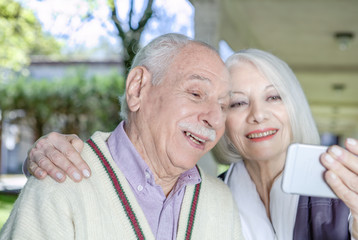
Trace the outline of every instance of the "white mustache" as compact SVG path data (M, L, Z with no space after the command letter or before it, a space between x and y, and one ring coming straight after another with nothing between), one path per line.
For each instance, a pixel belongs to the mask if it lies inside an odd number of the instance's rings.
M211 129L209 129L197 123L196 124L192 123L185 122L181 122L180 124L179 122L179 126L184 129L191 132L191 133L196 134L203 137L207 138L211 141L215 141L216 137L216 133L215 130Z

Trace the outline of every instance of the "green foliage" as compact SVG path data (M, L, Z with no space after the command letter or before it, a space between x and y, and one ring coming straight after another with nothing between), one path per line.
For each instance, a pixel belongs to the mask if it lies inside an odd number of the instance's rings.
M23 78L0 85L0 108L5 114L13 110L21 109L26 112L25 122L34 130L35 139L51 131L57 131L63 133L74 133L79 135L84 138L89 137L95 130L108 131L112 131L119 122L119 114L120 108L118 98L123 92L124 88L124 79L117 74L113 74L106 76L94 76L89 79L85 78L85 71L80 71L75 75L67 76L62 79L52 81L46 80L36 80Z
M30 63L30 55L49 55L54 54L58 55L60 52L60 44L53 39L55 38L45 35L43 32L40 24L34 15L32 11L25 9L18 3L13 0L0 0L0 68L18 72L20 71Z
M16 195L12 195L0 194L0 230L8 218L13 207L13 205L16 200L18 196Z
M219 175L224 172L228 170L230 166L231 165L218 164L217 176L218 175Z
M140 41L143 32L147 26L150 20L157 17L153 9L154 0L150 0L142 2L144 11L138 11L136 6L138 6L137 2L133 0L129 1L129 9L126 17L120 17L120 7L123 1L117 0L107 0L106 3L110 12L109 19L101 19L95 12L103 2L98 0L84 0L87 4L87 10L85 13L82 11L75 12L70 19L81 19L82 27L94 19L101 22L103 26L107 25L106 21L110 21L113 25L116 31L113 31L112 27L107 27L107 31L112 35L116 35L120 41L120 47L121 51L120 56L124 64L125 74L128 74L132 62L140 47ZM76 48L75 55L79 53L80 48ZM55 17L61 16L60 11ZM81 28L77 28L76 32L82 29ZM71 24L71 20L68 23L69 26ZM81 50L80 52L81 56L83 54ZM42 0L47 1L49 0Z

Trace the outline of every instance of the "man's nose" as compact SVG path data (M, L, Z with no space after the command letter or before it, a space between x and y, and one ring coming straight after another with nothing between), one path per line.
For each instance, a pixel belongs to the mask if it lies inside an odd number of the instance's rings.
M208 105L205 110L203 108L203 110L199 116L200 123L201 122L203 122L206 127L213 129L217 129L222 127L225 125L226 115L223 110L220 104L216 103L217 104L208 104Z

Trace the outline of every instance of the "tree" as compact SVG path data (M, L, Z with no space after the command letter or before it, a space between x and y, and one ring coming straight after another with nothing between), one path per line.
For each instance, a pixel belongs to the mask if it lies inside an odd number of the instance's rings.
M127 74L135 55L140 47L139 43L143 32L151 19L157 16L153 7L154 0L148 0L143 3L142 11L138 11L134 0L129 0L129 7L126 19L120 17L119 11L122 6L119 4L123 4L123 0L105 0L108 8L108 16L104 19L95 14L99 7L103 6L103 0L83 0L87 5L87 11L78 11L78 13L66 15L63 11L53 12L53 21L56 22L55 18L59 18L59 16L63 16L62 20L67 19L66 25L68 29L65 31L58 32L55 36L65 39L67 38L71 38L75 32L79 32L84 29L94 20L100 21L103 27L109 34L118 38L120 44L119 49L121 50L120 57L123 62L125 71L125 75ZM71 57L82 57L87 54L82 52L89 49L81 49L80 45L78 50L78 47L72 51L77 55ZM47 0L37 0L46 5ZM81 22L79 23L79 18Z
M78 135L83 138L89 137L89 134L97 130L105 131L109 131L113 130L120 120L119 115L120 107L118 99L118 95L123 93L124 89L124 78L120 76L116 73L105 76L94 76L87 80L84 69L83 71L79 71L74 75L68 75L61 79L50 81L46 79L41 80L22 78L0 85L0 108L4 115L14 110L20 109L26 112L25 118L17 119L32 128L35 140L43 135L51 131L58 131L64 133L73 133Z
M48 5L52 14L52 20L46 19L48 23L50 21L55 25L60 23L56 20L61 18L61 29L60 31L55 28L49 29L56 38L72 42L75 40L74 36L81 32L88 33L88 27L92 24L100 22L101 28L92 31L99 30L98 34L101 35L103 30L107 31L106 38L109 35L115 37L118 43L118 47L113 52L113 46L110 52L106 52L106 57L119 57L123 62L125 74L127 74L135 55L140 47L140 42L145 39L143 33L148 33L149 28L151 32L149 34L153 36L173 31L184 32L189 33L190 26L182 26L174 30L173 28L177 15L167 11L165 5L169 5L170 0L165 4L159 1L149 0L136 1L134 0L84 0L71 2L71 10L65 10L60 7L56 8L51 8L53 1L45 0L26 0L30 2L38 1L41 4ZM63 50L67 50L67 57L76 58L82 58L88 56L88 50L84 47L89 41L85 40L80 45L70 46ZM107 10L107 16L102 15L103 5ZM123 17L123 9L125 9L126 15ZM187 0L181 0L184 2L191 3ZM72 10L77 6L78 11ZM103 44L104 48L109 45ZM98 15L100 8L101 12ZM119 54L118 50L122 51ZM112 54L117 52L117 55ZM98 55L98 48L96 52ZM103 50L100 54L102 56Z
M109 0L108 4L111 10L111 18L118 32L118 36L121 38L123 46L123 55L122 55L125 67L127 73L131 65L133 59L139 48L139 41L145 27L148 22L148 20L152 17L153 13L153 0L148 0L147 4L143 13L138 22L134 23L133 19L134 9L134 0L130 0L130 7L128 21L129 30L125 31L123 27L124 23L120 19L118 15L117 6L114 0Z
M53 37L46 35L42 32L41 25L34 15L32 11L25 9L18 3L13 0L0 0L0 69L15 72L19 72L25 68L30 62L30 55L43 55L58 54L60 51L60 45Z
M124 66L125 71L125 75L127 75L133 59L138 51L140 47L139 43L143 32L149 21L155 14L153 7L154 0L147 0L143 7L144 10L140 13L136 12L135 1L133 0L129 0L129 8L128 13L126 19L122 19L119 15L119 8L120 0L107 0L107 4L109 9L109 18L108 20L112 22L115 28L116 32L115 34L120 40L121 47L120 48L122 51L121 56ZM97 8L99 4L97 0L87 0L87 1L91 7L88 8L88 11L82 18L84 22L91 21L94 17L93 11ZM109 28L108 31L112 31Z
M32 11L24 8L18 3L13 0L0 0L0 87L2 88L6 87L5 81L10 82L13 78L14 75L25 75L26 71L26 68L30 62L30 55L46 55L59 54L61 46L54 38L43 33L42 30L41 25L34 15ZM2 135L2 122L4 115L4 111L0 107L0 136ZM8 95L8 92L3 92L5 99ZM0 149L0 166L1 164L1 147ZM0 147L2 143L0 138Z

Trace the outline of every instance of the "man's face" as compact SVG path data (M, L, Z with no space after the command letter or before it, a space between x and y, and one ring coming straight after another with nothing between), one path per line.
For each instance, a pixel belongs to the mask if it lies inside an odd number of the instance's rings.
M161 83L156 86L151 85L142 92L143 98L135 121L139 130L140 140L139 146L135 143L137 148L146 161L157 174L168 175L177 175L195 166L198 160L215 145L224 132L226 116L226 111L229 101L229 74L220 58L212 51L197 44L191 44L183 49L173 60Z

